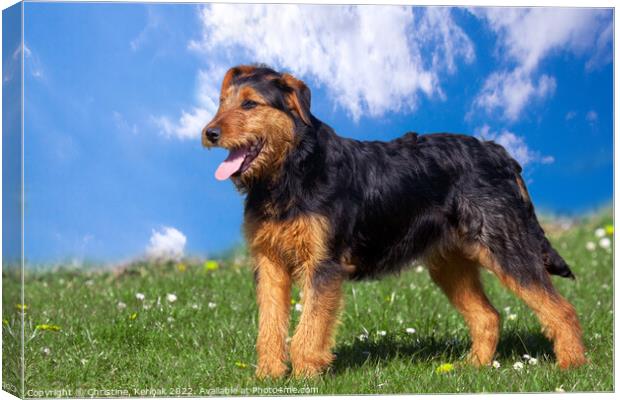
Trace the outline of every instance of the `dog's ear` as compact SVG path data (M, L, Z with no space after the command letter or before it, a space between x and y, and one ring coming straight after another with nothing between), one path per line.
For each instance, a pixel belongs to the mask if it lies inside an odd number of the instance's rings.
M226 73L222 82L221 91L221 95L223 96L228 88L232 83L235 78L240 75L245 75L249 74L257 68L253 66L243 65L234 67L230 68Z
M306 125L311 126L312 124L310 116L311 96L310 90L302 81L297 79L291 75L286 73L281 76L283 81L291 90L289 96L290 106L298 115Z

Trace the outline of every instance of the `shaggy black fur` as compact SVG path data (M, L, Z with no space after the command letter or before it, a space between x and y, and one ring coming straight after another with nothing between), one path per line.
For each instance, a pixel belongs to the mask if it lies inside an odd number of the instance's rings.
M450 242L450 235L457 231L461 240L482 244L490 250L505 272L525 285L531 282L546 282L542 275L548 273L569 277L574 277L568 266L551 246L537 220L532 203L519 189L521 166L499 145L469 136L443 133L423 135L410 133L389 142L352 140L338 136L330 127L311 115L312 125L308 126L286 108L282 94L291 91L276 80L268 81L259 77L246 77L243 84L251 84L275 107L290 114L296 121L296 146L287 159L278 181L274 184L259 180L247 189L246 212L261 216L267 203L276 206L277 218L284 220L308 213L324 215L331 223L331 256L324 269L329 275L345 254L357 268L352 279L373 278L389 272L398 271L433 248ZM279 75L275 71L265 68L262 73Z

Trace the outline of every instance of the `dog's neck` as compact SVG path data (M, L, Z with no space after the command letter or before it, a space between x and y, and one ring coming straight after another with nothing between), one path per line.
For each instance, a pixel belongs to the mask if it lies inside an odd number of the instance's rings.
M310 127L301 128L297 127L296 134L298 141L287 157L280 170L274 176L260 178L253 181L246 186L241 187L237 186L239 190L246 194L246 209L259 210L268 218L284 219L292 215L303 212L307 206L307 197L305 193L314 190L313 186L319 182L325 159L324 150L317 136L318 130Z

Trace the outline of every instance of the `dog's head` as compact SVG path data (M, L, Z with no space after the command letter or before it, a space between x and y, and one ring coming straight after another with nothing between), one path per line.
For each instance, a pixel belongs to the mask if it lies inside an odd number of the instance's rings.
M295 143L295 133L298 127L312 125L312 117L310 113L310 91L304 83L288 74L282 74L264 66L239 66L230 69L225 75L221 89L219 109L211 122L206 125L202 132L202 144L206 147L222 147L229 150L229 155L219 166L215 175L217 179L224 180L231 177L235 183L246 186L256 179L276 175Z

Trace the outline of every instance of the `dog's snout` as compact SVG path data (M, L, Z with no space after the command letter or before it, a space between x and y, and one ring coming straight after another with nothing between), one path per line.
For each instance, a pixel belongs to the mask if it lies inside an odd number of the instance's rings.
M205 135L208 140L212 143L214 144L219 140L221 133L221 131L219 127L207 127L205 130Z

